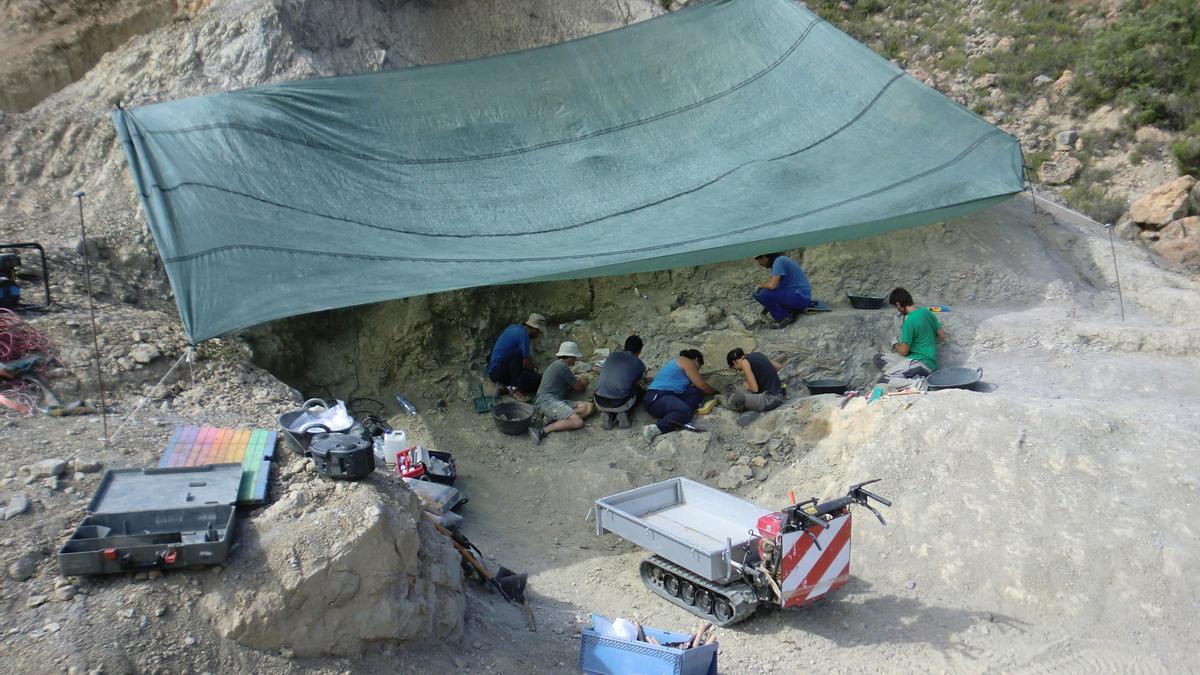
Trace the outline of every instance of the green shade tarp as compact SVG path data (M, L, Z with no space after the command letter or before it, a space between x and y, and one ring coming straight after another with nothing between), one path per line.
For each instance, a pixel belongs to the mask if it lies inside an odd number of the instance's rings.
M657 270L753 256L760 252L861 237L947 219L996 203L1024 188L1019 142L906 74L793 1L729 0L710 2L610 32L538 49L453 64L287 83L115 111L113 116L190 339L198 341L267 320L315 311L468 287Z

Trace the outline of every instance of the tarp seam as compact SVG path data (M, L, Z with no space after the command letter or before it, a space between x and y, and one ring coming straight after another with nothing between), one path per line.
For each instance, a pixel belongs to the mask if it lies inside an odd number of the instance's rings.
M516 262L542 262L567 259L593 258L634 254L692 244L745 233L802 218L885 192L942 170L959 162L990 137L1006 134L998 129L994 129L982 136L952 159L944 163L874 190L797 214L754 225L702 237L668 242L645 247L603 252L578 253L556 256L501 258L442 258L368 255L343 252L320 251L244 244L233 244L214 248L183 256L164 258L164 264L173 264L232 250L256 250L369 260L384 260L414 262L460 263L470 264Z
M226 129L258 134L319 150L333 152L357 159L405 166L414 165L444 164L496 159L578 142L654 122L701 107L726 96L750 84L773 71L791 55L807 37L816 25L824 23L824 19L816 19L806 27L804 31L790 47L776 61L752 76L722 91L695 102L645 118L598 130L576 137L555 140L499 152L453 157L413 159L389 159L369 154L352 152L326 144L291 137L272 131L235 123L221 123L174 129L143 129L136 135L140 138L146 135L174 135L218 129Z
M743 163L699 185L644 204L564 226L508 233L486 233L466 234L430 232L389 227L343 216L337 216L271 200L267 198L233 189L197 181L183 181L167 188L152 183L152 187L163 193L172 192L183 187L202 187L249 199L280 208L318 217L388 232L434 238L518 237L567 231L660 205L679 197L695 193L718 182L748 166L792 157L812 149L826 142L858 121L876 104L892 84L904 76L902 72L894 75L856 115L835 130L799 149L773 157ZM148 198L148 194L142 193L143 197Z

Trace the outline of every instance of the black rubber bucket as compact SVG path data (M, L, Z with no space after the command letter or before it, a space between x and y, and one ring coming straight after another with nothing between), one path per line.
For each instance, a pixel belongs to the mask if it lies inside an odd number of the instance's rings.
M805 381L805 384L811 395L828 394L832 394L843 395L849 390L849 383L845 381L830 379L819 379L821 380Z
M883 308L885 303L885 298L853 295L846 294L853 308L865 310L875 310Z
M500 431L508 435L520 435L527 432L533 413L533 407L528 403L512 401L495 404L491 411L494 422Z
M954 367L940 368L926 378L926 384L930 390L937 390L953 388L970 388L982 379L982 368Z

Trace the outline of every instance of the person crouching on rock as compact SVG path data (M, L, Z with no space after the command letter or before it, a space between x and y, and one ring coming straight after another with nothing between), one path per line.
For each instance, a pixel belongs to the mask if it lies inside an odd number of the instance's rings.
M653 416L659 418L656 424L647 425L643 429L643 437L649 445L660 434L678 430L690 422L696 410L702 403L705 395L714 394L715 390L704 380L699 371L704 362L703 354L695 349L684 349L678 357L666 362L652 381L643 398L643 406Z
M624 350L613 353L607 357L598 377L594 400L597 407L604 413L601 418L601 426L606 429L612 428L613 414L627 411L634 405L644 392L643 380L647 369L645 364L639 357L644 345L640 337L632 334L624 341ZM628 426L628 417L623 417L623 425Z
M770 270L770 275L767 281L758 285L752 295L753 299L760 303L773 320L769 327L782 328L790 324L811 305L812 292L810 283L800 266L789 257L781 253L768 253L754 257L755 263Z
M535 415L551 422L543 427L533 423L528 430L535 444L539 444L548 433L581 429L584 424L583 419L592 414L594 406L589 402L578 402L567 400L568 391L584 392L588 385L587 375L575 375L571 369L582 355L576 342L567 341L560 344L556 360L543 373L534 404Z
M538 390L541 378L531 360L531 352L532 340L538 339L546 330L546 318L540 314L532 313L523 324L511 324L500 334L493 348L486 371L488 378L502 387L499 393L507 393L520 400L524 401Z
M883 372L878 382L888 385L889 389L899 389L915 383L917 379L927 377L938 368L937 353L937 344L946 338L945 330L936 315L926 307L917 306L909 291L899 286L890 293L887 302L897 309L902 319L899 339L892 342L892 354L875 354L874 362Z
M745 391L738 391L724 400L719 395L717 400L731 410L738 412L749 410L763 412L775 409L783 403L785 396L778 371L783 366L758 352L745 353L742 348L736 348L727 353L727 363L729 367L741 373L744 379Z

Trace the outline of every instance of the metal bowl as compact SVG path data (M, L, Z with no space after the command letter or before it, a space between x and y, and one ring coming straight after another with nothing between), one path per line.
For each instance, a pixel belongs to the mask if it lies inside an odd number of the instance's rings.
M830 379L819 379L821 380L805 381L805 384L811 395L828 394L832 394L843 395L849 390L849 383L845 381Z
M867 310L872 310L881 309L885 303L885 298L872 297L868 296L862 296L846 294L853 308Z
M494 405L491 410L493 419L498 429L503 433L509 435L520 435L527 432L533 413L533 407L527 403L515 401L509 401Z

